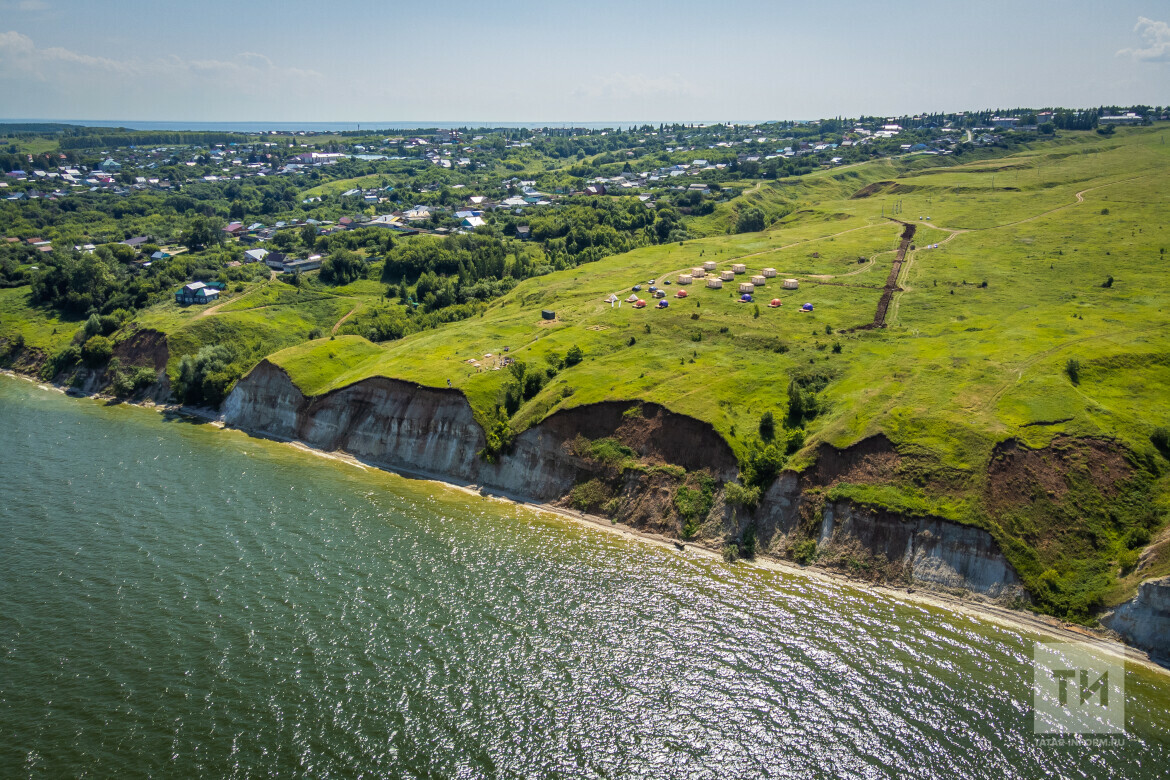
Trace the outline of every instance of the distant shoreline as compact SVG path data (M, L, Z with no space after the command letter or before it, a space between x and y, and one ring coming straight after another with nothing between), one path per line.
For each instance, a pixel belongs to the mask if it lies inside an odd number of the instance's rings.
M668 120L546 121L512 122L479 120L451 121L408 120L339 122L333 121L312 122L234 121L184 121L68 119L20 118L0 118L0 124L61 124L88 127L122 128L145 131L162 131L267 133L271 131L318 132L401 130L425 129L494 128L525 129L548 128L580 128L601 130L645 125L676 124L691 124L708 125L724 123L732 120ZM804 121L800 120L736 120L732 124L759 124L772 121Z

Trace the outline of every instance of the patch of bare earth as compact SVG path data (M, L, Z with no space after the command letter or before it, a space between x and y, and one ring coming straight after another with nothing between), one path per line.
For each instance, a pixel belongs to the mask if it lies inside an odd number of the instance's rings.
M1074 475L1087 478L1105 497L1116 495L1116 484L1133 476L1133 469L1125 458L1123 450L1117 443L1104 439L1061 437L1043 448L1032 449L1015 439L1009 439L996 447L989 464L985 504L993 514L1045 498L1055 503L1060 502L1069 491L1069 478Z
M169 350L166 335L161 332L151 329L141 329L122 340L115 347L113 353L123 366L139 366L150 367L157 371L165 370L169 357Z
M839 483L862 484L887 483L893 481L904 460L885 435L879 434L860 441L849 447L839 449L823 443L819 448L816 465L806 473L805 478L809 485L830 487Z

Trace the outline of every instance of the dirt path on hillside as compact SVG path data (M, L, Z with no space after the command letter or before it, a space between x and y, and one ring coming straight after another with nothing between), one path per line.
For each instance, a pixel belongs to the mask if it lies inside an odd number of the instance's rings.
M980 230L993 230L1027 223L1066 209L1076 206L1084 202L1084 195L1089 192L1127 182L1149 177L1146 175L1142 175L1099 185L1074 193L1075 202L1063 205L1046 211L1028 218L995 226L990 228L985 228Z
M900 301L903 296L913 288L904 286L904 279L908 276L917 254L919 250L914 250L909 253L901 271L901 275L902 279L897 282L897 289L891 300L890 308L887 312L887 323L891 324L897 322L900 308Z
M209 316L216 313L224 306L237 299L232 299L224 300L200 312L197 316L200 318Z
M902 267L916 231L917 226L913 223L903 223L904 229L901 235L901 241L876 310L872 323L862 326L861 329L872 329L885 327L887 313L895 292L899 291L898 282Z
M360 299L347 296L332 295L325 293L318 297L305 300L292 301L284 303L276 303L264 304L238 309L228 313L238 313L248 311L256 311L264 309L285 306L295 306L309 302L323 300L350 300L355 302L354 308L340 319L333 327L334 334L338 327L361 307L362 303ZM218 314L223 307L241 300L251 293L246 293L245 295L220 302L200 312L197 316L201 318Z
M1009 227L1027 223L1075 206L1084 203L1084 195L1090 192L1115 185L1149 177L1142 175L1094 186L1074 193L1075 201L1040 213L1027 218L986 228L974 228L960 229L944 227L937 224L929 226L950 233L939 245L946 244L963 234L973 232L981 232ZM900 306L900 300L908 289L900 289L895 285L896 292L892 296L893 315L888 319L895 323ZM1019 375L1016 380L1000 388L988 403L994 402L1012 384L1019 380ZM1079 339L1048 351L1050 352L1087 339ZM913 255L904 265L907 272L915 259ZM880 327L875 316L875 323L869 327ZM1036 360L1042 359L1044 352L1036 356ZM887 292L890 285L887 281ZM879 301L879 312L882 305ZM1021 372L1025 369L1031 365L1024 367ZM900 265L896 260L895 265Z
M361 301L355 303L354 307L337 322L331 329L331 335L335 335L343 323L347 320L361 308Z

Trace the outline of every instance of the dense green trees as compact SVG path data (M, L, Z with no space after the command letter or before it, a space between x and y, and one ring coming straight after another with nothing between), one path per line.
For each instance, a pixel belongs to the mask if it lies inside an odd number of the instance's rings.
M31 295L33 303L48 305L75 316L86 316L92 313L113 314L120 309L131 311L142 308L170 292L194 271L193 261L185 255L156 263L149 269L137 268L117 260L118 248L130 249L121 245L101 246L95 253L54 252L39 258L39 270L32 272ZM102 332L109 332L103 324Z
M219 344L204 347L195 355L184 355L180 361L179 375L174 387L174 394L184 403L200 405L218 406L226 396L231 387L239 376L239 371L232 368L232 364L236 357L235 351L230 345Z
M224 240L223 221L214 217L200 216L191 220L180 236L180 242L191 249L201 249L220 244Z
M771 441L775 435L775 423L772 411L767 411L761 417L758 428L761 439L765 441Z
M747 206L739 210L735 227L735 233L754 232L758 232L763 230L765 226L765 216L763 212L760 208L753 206Z
M81 348L81 355L86 365L92 368L97 368L108 362L113 353L113 341L107 337L100 335L95 335L86 340Z
M365 272L365 263L361 256L350 250L340 248L335 250L322 262L320 277L323 282L334 285L345 285L362 277Z

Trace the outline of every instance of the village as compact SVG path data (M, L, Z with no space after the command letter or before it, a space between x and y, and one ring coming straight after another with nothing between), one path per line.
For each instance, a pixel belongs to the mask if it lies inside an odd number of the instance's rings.
M184 283L227 283L210 272L260 265L274 274L295 276L321 270L333 239L352 231L384 230L388 237L485 235L506 241L530 242L560 252L558 241L569 239L570 225L593 222L586 212L628 201L647 216L621 218L634 227L628 240L596 248L592 234L574 238L576 245L554 268L652 242L685 240L694 235L688 217L702 217L734 201L755 182L851 165L872 158L945 157L1022 143L1071 124L1132 125L1154 121L1149 112L1083 113L1021 111L830 120L781 124L645 126L627 129L551 128L418 131L401 135L271 132L205 144L128 145L41 155L0 155L0 207L16 208L5 242L45 254L61 251L89 254L110 246L131 271L149 272L155 264L192 253L201 272ZM18 217L35 218L44 208L116 215L136 209L145 219L82 223L43 229ZM679 286L697 279L713 290L734 281L727 269L716 275L678 273ZM183 304L205 304L215 299L214 286L199 292L185 288L174 295ZM752 302L768 268L737 284L737 294ZM766 224L748 210L734 230L760 230ZM643 236L635 231L638 224L653 225L657 234ZM667 306L662 289L654 290L660 309Z

